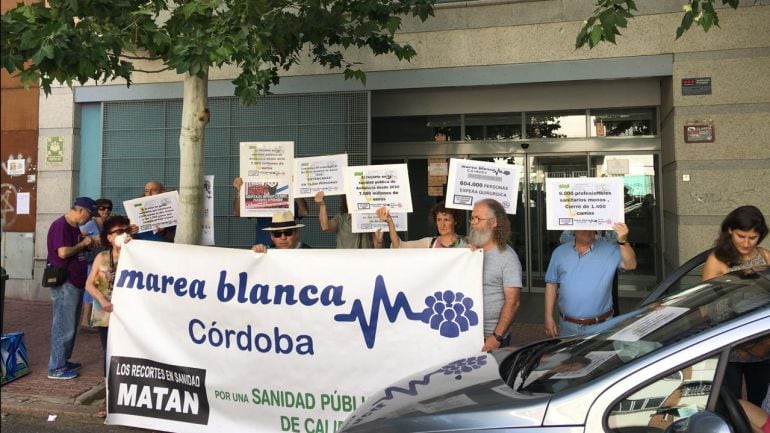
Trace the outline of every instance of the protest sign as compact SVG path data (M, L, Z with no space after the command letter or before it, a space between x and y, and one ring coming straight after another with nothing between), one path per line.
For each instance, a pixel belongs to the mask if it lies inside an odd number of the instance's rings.
M612 230L612 224L624 221L623 177L606 177L604 178L546 178L546 198L547 230Z
M344 194L344 169L347 165L347 154L341 154L313 157L295 158L294 169L294 197L313 197L318 191L323 191L325 196Z
M163 193L124 201L123 206L129 220L138 227L138 233L146 232L177 225L178 218L179 198L178 191L170 191Z
M202 218L201 245L215 245L214 224L214 175L206 175L204 178L202 195L203 193L203 211Z
M352 233L367 233L382 230L385 234L390 230L387 222L380 220L376 213L357 213L352 215ZM408 231L407 213L391 212L390 215L394 222L397 231Z
M411 373L477 352L483 342L482 252L465 249L407 250L271 250L261 255L242 250L134 241L124 246L116 272L108 347L107 422L164 431L225 432L335 431L369 394Z
M496 200L502 204L507 214L515 214L517 205L520 167L516 165L450 158L447 192L446 207L467 210L472 210L475 203L483 199L491 198Z
M244 178L249 177L254 177L271 179L276 178L291 178L293 170L294 148L294 143L290 141L284 142L240 142L240 177Z
M290 210L293 214L294 208L292 201L291 183L289 178L277 179L268 179L247 177L243 179L243 184L239 191L240 196L239 200L241 217L270 217L277 210Z
M412 212L411 196L407 164L391 164L389 165L377 165L346 167L345 172L345 185L348 208L350 213L372 213L382 206L398 212Z

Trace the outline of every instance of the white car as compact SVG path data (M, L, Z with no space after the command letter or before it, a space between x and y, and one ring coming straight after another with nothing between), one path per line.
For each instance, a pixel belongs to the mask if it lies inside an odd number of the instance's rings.
M341 432L394 433L425 432L533 432L595 433L686 432L697 433L724 432L751 433L750 426L736 399L723 386L724 371L732 351L744 344L764 344L770 352L770 271L765 267L730 274L687 288L680 288L667 297L646 300L647 305L614 321L605 331L595 335L544 340L522 347L475 354L408 377L372 396L345 423Z

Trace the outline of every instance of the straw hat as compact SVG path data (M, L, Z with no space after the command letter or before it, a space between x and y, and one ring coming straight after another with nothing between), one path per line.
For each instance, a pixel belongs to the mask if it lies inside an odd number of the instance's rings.
M277 210L273 212L271 224L270 226L263 229L263 230L268 231L276 231L288 229L299 228L304 227L304 224L300 224L296 223L293 215L290 211L286 210Z

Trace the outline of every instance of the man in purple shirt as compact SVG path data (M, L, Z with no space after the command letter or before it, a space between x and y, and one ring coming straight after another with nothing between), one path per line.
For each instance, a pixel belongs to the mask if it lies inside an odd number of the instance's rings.
M67 267L67 279L62 285L51 287L53 314L51 333L51 353L48 365L48 379L71 379L77 377L80 364L69 361L73 351L77 326L81 312L83 292L87 275L87 264L86 251L93 243L92 238L81 234L79 227L97 215L95 203L90 197L78 197L69 211L51 223L47 238L48 256L48 266Z

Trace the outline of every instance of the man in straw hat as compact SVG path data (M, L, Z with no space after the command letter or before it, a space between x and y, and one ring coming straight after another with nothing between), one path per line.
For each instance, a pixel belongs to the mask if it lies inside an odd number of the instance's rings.
M272 241L277 249L311 248L308 245L300 241L300 237L299 228L304 227L304 224L300 224L296 222L292 213L287 210L276 210L273 214L270 226L262 229L270 233ZM268 248L265 244L257 244L252 247L253 251L260 253L266 252Z

